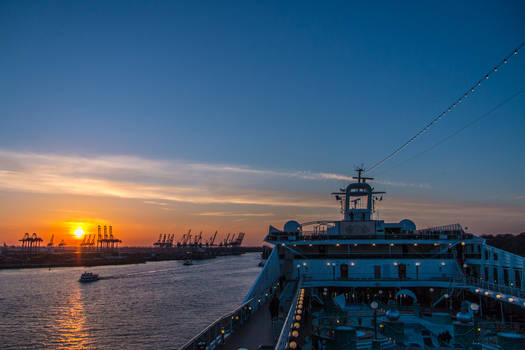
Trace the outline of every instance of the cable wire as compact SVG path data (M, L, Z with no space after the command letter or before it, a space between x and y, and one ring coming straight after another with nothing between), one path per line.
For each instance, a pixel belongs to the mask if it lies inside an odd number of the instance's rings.
M480 87L483 81L488 79L492 74L496 72L514 56L518 54L519 50L525 45L525 40L521 44L490 70L470 88L463 93L463 94L444 110L433 119L422 129L400 146L384 158L365 170L367 172L369 172L385 163L405 148L435 124L454 108L479 87Z
M382 174L418 157L432 150L440 145L446 141L452 138L471 126L495 112L525 92L525 87L502 101L488 111L476 118L470 121L455 131L451 134L447 136L435 143L431 146L407 159L389 168L380 174Z

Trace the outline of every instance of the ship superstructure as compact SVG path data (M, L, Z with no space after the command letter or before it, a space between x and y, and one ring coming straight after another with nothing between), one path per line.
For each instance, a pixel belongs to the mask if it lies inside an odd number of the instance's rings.
M373 218L376 202L381 201L384 192L376 191L367 181L374 179L362 176L362 169L358 169L355 181L332 195L341 203L342 219L302 223L292 220L287 222L281 230L270 225L265 241L275 247L242 306L231 314L231 325L220 326L221 333L214 337L213 327L196 337L186 348L206 335L211 341L205 342L205 348L214 348L218 343L226 349L238 347L255 348L256 341L247 330L265 310L265 303L278 295L281 306L287 311L269 325L260 325L272 329L273 342L262 338L258 341L267 348L284 349L288 348L339 349L344 343L346 348L400 348L419 345L430 347L490 347L492 342L515 345L524 342L525 316L524 258L487 245L485 240L467 232L458 224L418 229L413 221L406 219L393 223ZM225 320L217 320L216 328Z

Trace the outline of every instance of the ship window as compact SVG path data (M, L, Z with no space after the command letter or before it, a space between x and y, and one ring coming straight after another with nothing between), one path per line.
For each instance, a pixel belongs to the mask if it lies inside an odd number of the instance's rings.
M498 259L498 254L494 252L494 261L497 261Z
M516 287L520 288L521 286L521 272L520 270L516 270L514 271L515 275L515 283Z
M488 250L485 250L485 260L489 260L489 254Z
M498 272L497 268L493 268L493 277L494 283L496 283L497 285L498 281Z
M348 265L346 264L341 264L340 268L341 278L342 279L348 279Z
M484 276L485 280L487 280L488 282L489 278L489 270L486 266L484 269Z
M381 277L381 266L377 265L375 265L374 268L374 278L376 279L380 279Z
M398 267L398 275L399 279L406 279L407 274L406 271L406 264L399 264Z
M508 270L506 269L503 270L504 284L508 286L509 284L509 279Z

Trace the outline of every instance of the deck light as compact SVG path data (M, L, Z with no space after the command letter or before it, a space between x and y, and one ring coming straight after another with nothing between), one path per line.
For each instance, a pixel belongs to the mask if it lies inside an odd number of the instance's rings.
M259 304L261 301L261 299L258 299Z
M447 263L443 261L442 263L441 261L441 266L445 266L446 264Z
M300 328L300 323L298 322L296 322L293 324L293 328L298 329Z
M306 266L308 264L305 262L303 262L303 266Z
M268 295L268 293L265 293L266 298Z
M296 315L295 318L296 321L300 321L301 320L301 316L300 315Z
M300 268L301 265L299 264L298 263L297 268Z
M370 307L374 310L376 310L378 308L379 304L375 301L373 301L372 303L371 301Z
M225 334L225 330L223 329L221 329L221 334Z
M398 266L398 262L394 262L393 264L394 266Z
M296 349L297 345L298 344L294 341L292 341L289 343L289 347L292 349Z
M309 247L312 247L312 244L310 242Z
M299 332L297 330L293 330L291 333L291 334L293 337L298 338L299 336Z
M390 246L393 247L394 245L394 243L390 243Z
M449 294L447 293L445 294L444 295L445 298L449 298Z
M350 264L351 266L355 266L355 262L351 262Z
M430 288L429 290L430 292L434 292L434 288Z
M341 245L338 243L335 245L338 247Z
M500 294L499 294L495 296L497 297L495 298L499 299L503 296Z
M295 312L299 315L303 314L302 313L302 309L301 311L300 309Z
M356 243L354 243L354 246L358 246L358 244Z
M415 265L415 266L419 266L418 267L422 264L420 262L416 262Z
M480 289L475 289L475 292L478 293L480 292Z
M512 303L513 301L514 303L514 298L511 297L507 300Z
M331 266L331 263L329 262L328 261L326 265L328 266Z
M372 243L372 246L375 247L377 245L374 243Z
M440 244L436 242L435 244L434 242L434 246L438 246Z
M484 294L488 296L490 293L489 291L485 291L485 293Z
M479 305L475 303L471 303L470 307L473 312L477 312L479 309Z
M461 242L461 245L464 246L465 246L465 242Z
M239 320L239 316L238 315L234 318L237 320Z
M412 245L417 246L418 246L418 243L415 243Z

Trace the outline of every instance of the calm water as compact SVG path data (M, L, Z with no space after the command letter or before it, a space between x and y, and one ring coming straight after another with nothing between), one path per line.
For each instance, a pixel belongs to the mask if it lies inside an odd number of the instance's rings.
M93 283L81 284L77 280L85 268L28 269L24 270L0 270L0 349L49 348L60 349L171 349L179 347L211 322L239 305L246 295L260 270L257 266L260 256L257 252L240 256L224 257L198 262L191 266L183 266L181 261L154 262L136 265L92 267L88 270L100 274L104 279Z

